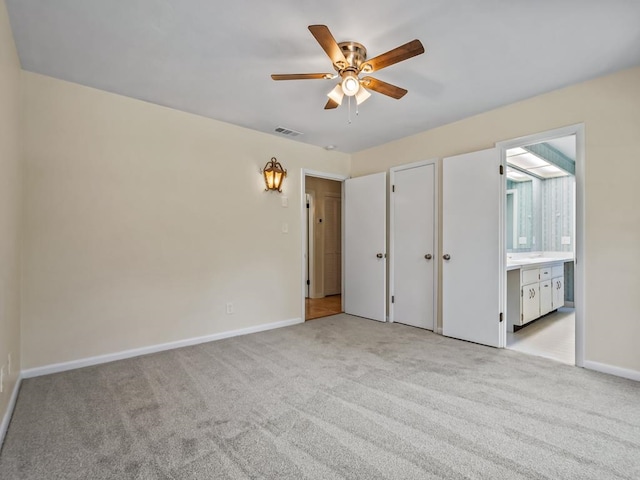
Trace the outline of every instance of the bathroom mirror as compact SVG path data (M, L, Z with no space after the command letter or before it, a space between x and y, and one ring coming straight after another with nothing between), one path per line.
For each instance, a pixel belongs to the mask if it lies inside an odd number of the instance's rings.
M536 247L536 240L542 238L539 231L540 219L540 180L521 171L507 167L506 225L506 244L508 252L521 252L534 251L541 248Z

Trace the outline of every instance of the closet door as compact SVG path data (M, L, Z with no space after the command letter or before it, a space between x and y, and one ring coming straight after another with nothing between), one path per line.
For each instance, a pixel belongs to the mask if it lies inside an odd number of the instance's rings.
M495 347L499 347L500 329L500 296L501 276L500 245L502 176L500 172L500 158L498 148L486 150L443 159L443 232L442 261L443 335Z
M431 163L417 166L398 167L391 170L391 230L390 273L392 302L390 306L390 316L392 321L427 329L434 330L435 308L436 304L435 291L437 253L435 249L435 165Z

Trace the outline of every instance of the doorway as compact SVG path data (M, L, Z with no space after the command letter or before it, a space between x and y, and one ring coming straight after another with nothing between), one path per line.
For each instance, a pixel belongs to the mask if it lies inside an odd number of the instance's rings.
M310 320L342 313L342 181L332 179L306 175L304 184L307 219L306 251L305 320Z
M549 358L568 364L583 366L583 311L580 299L582 275L582 234L580 186L583 162L583 130L580 125L523 138L501 144L506 173L505 177L504 240L506 254L505 269L506 304L505 347L524 353Z

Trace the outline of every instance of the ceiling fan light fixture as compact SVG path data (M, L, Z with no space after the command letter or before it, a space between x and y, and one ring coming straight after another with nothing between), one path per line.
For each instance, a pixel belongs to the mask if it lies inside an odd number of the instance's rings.
M360 83L359 79L355 73L351 72L348 72L343 75L343 79L341 84L343 93L348 96L354 96L358 92L360 87Z
M343 90L340 84L337 84L327 95L328 97L339 105L341 105L342 100L344 96Z
M357 105L359 105L368 99L371 95L372 94L363 87L361 85L358 91L355 95Z

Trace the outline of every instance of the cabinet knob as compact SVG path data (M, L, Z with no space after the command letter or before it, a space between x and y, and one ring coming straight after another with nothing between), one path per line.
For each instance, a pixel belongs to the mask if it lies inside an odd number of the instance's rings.
M427 254L423 257L427 260L431 260L432 259L432 255L431 254Z
M384 255L382 253L378 253L377 252L376 257L379 259L383 258Z
M444 260L450 260L451 256L448 254L444 254L443 257Z

